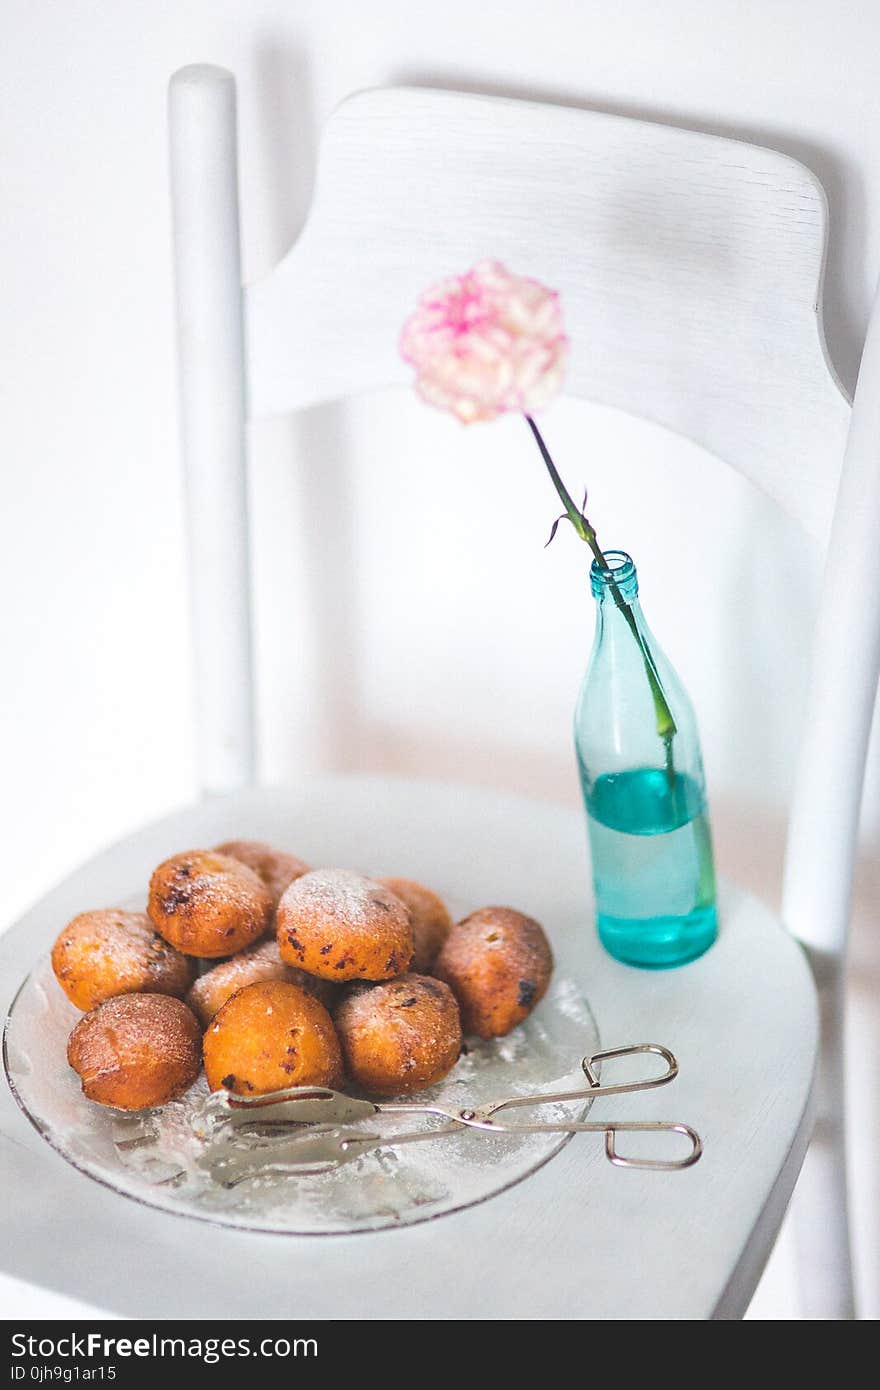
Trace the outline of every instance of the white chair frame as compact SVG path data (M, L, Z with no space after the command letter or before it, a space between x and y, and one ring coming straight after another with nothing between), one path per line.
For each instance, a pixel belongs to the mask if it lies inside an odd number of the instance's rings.
M780 153L732 141L589 111L417 89L381 89L351 97L332 117L323 141L315 200L303 237L265 281L241 291L234 79L222 69L199 65L178 71L170 84L170 113L181 408L191 547L200 779L206 795L249 786L255 777L245 439L245 421L406 379L395 349L400 324L424 284L490 254L561 289L573 348L568 391L652 420L704 446L763 489L828 546L825 575L786 854L783 920L809 950L823 1005L823 1044L818 1093L822 1125L803 1182L804 1285L809 1316L853 1316L845 1184L842 1049L843 977L864 767L880 658L880 315L874 313L852 411L825 352L820 307L828 221L824 193L808 169Z

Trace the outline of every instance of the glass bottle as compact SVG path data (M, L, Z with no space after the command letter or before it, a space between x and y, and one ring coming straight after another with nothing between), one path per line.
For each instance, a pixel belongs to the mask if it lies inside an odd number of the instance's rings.
M663 968L681 964L702 954L717 937L714 866L701 754L693 709L683 686L651 634L640 608L636 567L624 551L605 552L606 571L594 560L591 567L591 590L598 604L594 645L575 713L575 744L587 816L599 936L606 949L619 960L642 967Z

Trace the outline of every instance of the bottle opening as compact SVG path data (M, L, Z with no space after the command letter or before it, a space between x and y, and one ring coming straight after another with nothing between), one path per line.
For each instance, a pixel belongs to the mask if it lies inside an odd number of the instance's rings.
M602 552L608 569L601 567L597 560L593 560L590 571L591 591L594 597L602 598L614 584L625 599L632 600L638 596L638 584L636 568L629 554L621 550L610 550Z

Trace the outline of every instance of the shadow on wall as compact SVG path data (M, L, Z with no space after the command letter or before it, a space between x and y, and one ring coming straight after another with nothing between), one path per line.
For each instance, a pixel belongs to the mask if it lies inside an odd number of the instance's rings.
M311 202L319 139L312 86L312 61L305 51L295 45L264 42L257 47L254 60L255 105L257 117L257 150L260 179L259 187L266 199L263 210L265 271L277 263L299 236L306 220ZM243 215L247 232L247 205L245 201Z

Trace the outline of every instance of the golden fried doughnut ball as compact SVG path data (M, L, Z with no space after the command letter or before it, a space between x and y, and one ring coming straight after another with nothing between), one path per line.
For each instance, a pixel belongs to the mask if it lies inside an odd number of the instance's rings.
M64 992L77 1008L87 1011L109 998L125 993L144 992L182 996L192 981L195 966L157 934L146 914L115 909L102 909L78 914L59 934L52 951L52 968Z
M384 885L346 869L314 870L293 882L281 899L276 916L277 938L282 958L316 976L340 982L353 979L383 980L406 971L413 956L413 933L409 911L401 900Z
M373 987L356 985L335 1011L335 1020L348 1073L367 1093L388 1096L424 1089L445 1077L459 1058L462 1036L459 1010L451 990L442 981L414 974L407 974Z
M68 1063L81 1078L83 1094L93 1102L123 1110L139 1110L160 1105L184 1093L199 1075L202 1054L200 1028L194 1015L181 1000L164 994L136 993L119 995L100 1004L78 1021L69 1038L67 1052Z
M320 980L282 961L276 940L272 939L262 941L231 958L216 965L195 981L186 998L187 1003L205 1027L231 995L248 985L269 980L280 980L297 984L329 1007L337 991L330 982Z
M295 856L259 841L233 840L216 846L216 852L238 860L256 872L268 889L275 907L291 882L309 871L310 866Z
M464 1031L486 1039L507 1034L530 1013L546 992L553 967L552 952L542 927L534 920L511 908L489 907L475 912L453 927L434 965L434 974L449 984L459 1003Z
M329 1013L317 999L295 984L275 980L251 984L230 997L215 1016L203 1038L206 1073L211 1090L223 1088L241 1095L262 1094L300 1085L341 1086L344 1077L339 1041Z
M232 955L257 940L270 926L273 904L269 891L256 873L240 861L212 851L194 850L172 856L157 867L151 878L147 912L157 931L170 943L185 954L213 958Z
M418 882L402 877L384 877L376 880L392 891L410 911L414 942L414 953L411 964L411 971L423 974L430 969L452 925L452 919L442 899L430 889Z

